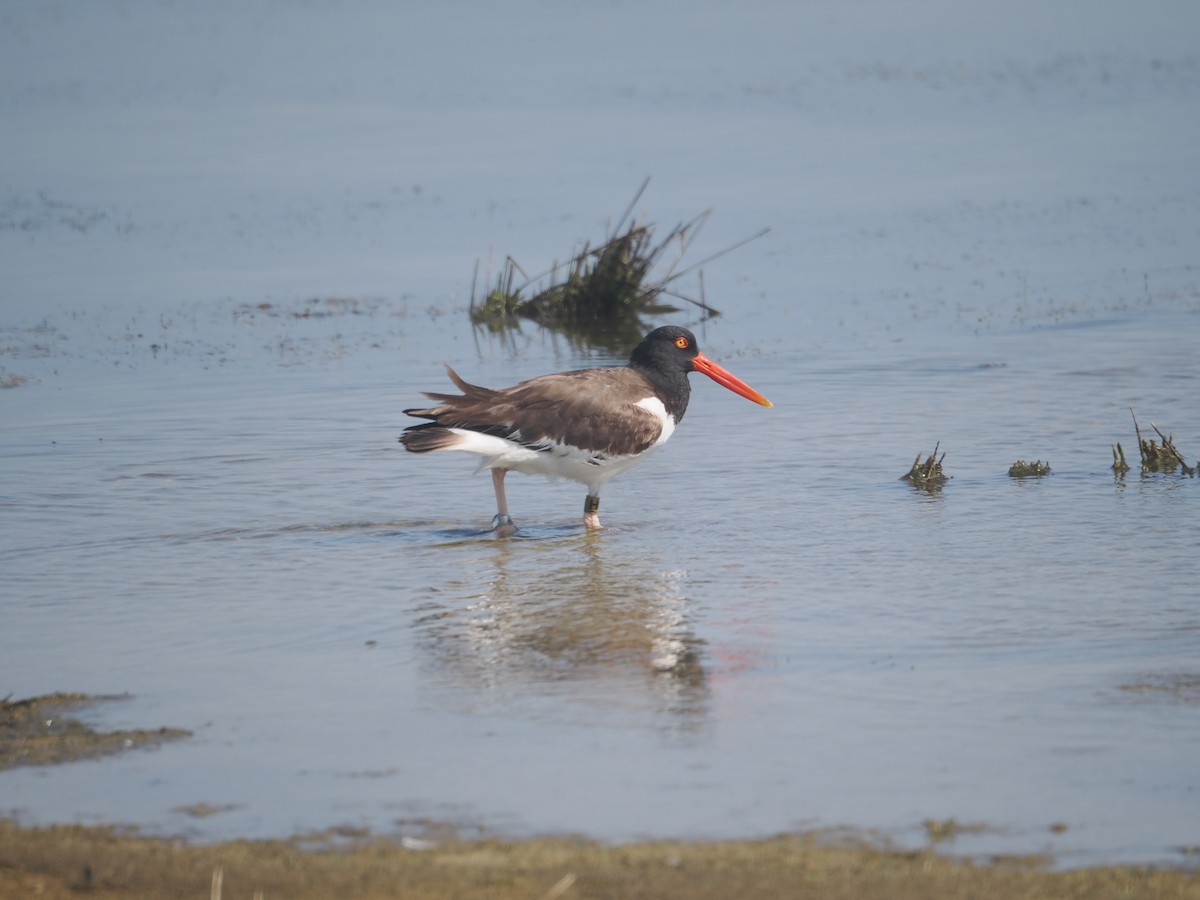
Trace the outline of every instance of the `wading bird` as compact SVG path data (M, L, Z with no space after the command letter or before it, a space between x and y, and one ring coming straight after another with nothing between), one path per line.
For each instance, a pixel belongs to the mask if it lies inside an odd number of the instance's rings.
M693 334L683 327L667 326L652 331L634 350L626 366L577 370L539 376L499 391L466 383L449 365L447 373L462 395L423 392L437 406L404 410L407 415L431 420L408 427L399 439L408 451L419 453L458 449L481 457L481 467L491 469L498 510L491 525L498 534L509 535L517 530L507 506L503 479L509 470L575 480L587 486L583 523L589 529L601 528L598 514L600 490L611 478L629 470L667 442L686 412L690 394L689 372L698 371L751 401L770 408L770 401L700 352Z

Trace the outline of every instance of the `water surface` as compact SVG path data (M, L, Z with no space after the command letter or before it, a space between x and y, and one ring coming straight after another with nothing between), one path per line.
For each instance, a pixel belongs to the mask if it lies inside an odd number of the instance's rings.
M600 11L458 16L264 5L201 11L91 6L61 17L38 6L5 14L6 179L0 204L0 367L21 384L1 392L0 693L132 693L89 714L101 726L187 726L195 740L125 757L0 775L0 805L29 821L123 821L204 838L276 835L346 823L387 831L429 818L517 834L570 831L606 838L743 836L843 824L920 844L925 818L989 823L953 846L963 852L1053 852L1065 861L1181 861L1200 838L1195 759L1200 727L1196 478L1110 471L1113 442L1135 453L1129 407L1198 454L1200 186L1193 161L1200 82L1191 7L1162 4L1155 16L1038 11L1037 28L987 8L971 20L931 3L902 22L757 4L745 14L649 4L615 58ZM582 487L513 476L508 496L522 535L493 539L491 486L467 458L408 456L395 441L420 390L445 389L445 361L476 383L502 385L549 370L616 361L530 328L507 341L471 330L465 311L475 260L513 253L532 274L603 232L647 172L655 177L642 205L664 228L714 205L696 259L770 224L771 234L705 268L703 293L724 315L705 323L683 311L707 352L775 401L764 411L697 376L688 416L663 453L605 490L603 534L581 529ZM931 496L897 478L940 441L951 482ZM503 39L546 48L545 59L486 64ZM1016 482L1005 474L1016 458L1049 460L1050 477ZM201 820L177 811L201 802L233 809Z

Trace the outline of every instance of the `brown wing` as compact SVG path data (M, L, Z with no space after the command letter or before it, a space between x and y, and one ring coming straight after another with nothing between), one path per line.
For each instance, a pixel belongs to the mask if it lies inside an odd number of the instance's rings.
M460 395L445 394L433 392L421 392L428 398L438 402L437 406L423 409L417 408L405 409L403 413L416 417L429 419L433 421L405 429L408 433L431 429L435 426L464 428L491 434L501 437L510 437L513 431L513 424L494 416L492 412L500 403L506 391L486 388L468 383L447 364L446 369L449 377L464 394Z
M628 367L581 370L541 376L503 390L494 390L467 383L447 366L452 381L464 393L460 396L434 393L425 394L440 405L431 408L405 410L410 415L432 419L440 426L464 428L504 437L534 446L545 443L568 443L589 452L611 456L638 453L650 447L661 434L661 422L653 413L635 405L641 400L654 396L654 389L646 378Z

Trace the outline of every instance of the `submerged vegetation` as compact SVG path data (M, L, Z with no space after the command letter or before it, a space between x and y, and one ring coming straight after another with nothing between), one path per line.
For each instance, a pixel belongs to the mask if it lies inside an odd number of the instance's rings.
M954 818L937 820L929 818L921 822L930 845L947 842L951 842L963 835L983 834L995 830L992 826L981 822L971 822L963 823Z
M919 452L908 473L902 476L900 480L906 480L915 487L931 492L939 489L949 480L949 476L945 475L942 466L945 452L938 456L939 443L935 445L935 449L923 463Z
M1040 459L1031 463L1019 459L1009 468L1008 473L1009 477L1014 478L1042 477L1050 473L1051 469L1049 463L1043 463Z
M1143 473L1174 473L1178 468L1184 475L1193 476L1197 475L1197 467L1188 465L1182 454L1176 447L1171 436L1165 435L1154 423L1150 424L1162 442L1158 443L1152 438L1143 437L1132 407L1130 411L1133 420ZM1122 444L1118 441L1112 448L1113 461L1112 470L1119 476L1128 472L1130 468Z
M1142 695L1181 704L1200 706L1200 672L1166 672L1164 673L1150 673L1140 677L1135 681L1119 685L1118 689L1131 694Z
M1177 449L1170 435L1165 435L1152 421L1151 426L1162 441L1160 445L1151 438L1144 438L1132 409L1131 409L1143 471L1172 473L1178 468L1185 474L1195 476L1196 468L1187 464L1183 456ZM1124 453L1118 442L1116 450L1123 462Z
M1200 464L1189 465L1170 434L1165 434L1152 422L1151 426L1158 439L1144 436L1131 408L1142 473L1179 473L1195 477ZM934 491L943 486L949 479L941 467L945 454L938 456L939 443L932 454L923 460L919 452L908 473L900 477L919 489ZM1019 459L1008 468L1008 476L1015 479L1040 478L1052 472L1050 464L1039 459L1032 462ZM1128 472L1131 467L1122 444L1118 442L1111 446L1113 472L1119 477Z
M499 334L518 327L523 319L564 336L577 346L598 348L622 354L637 344L650 328L644 318L679 312L680 308L663 300L667 296L696 306L703 320L720 314L704 300L701 266L766 233L767 228L699 262L680 268L683 258L712 211L706 211L687 222L676 225L662 239L655 239L652 227L629 219L648 182L647 178L605 241L594 247L587 241L563 264L555 263L548 272L530 278L512 256L508 256L492 287L486 287L492 276L486 275L483 297L476 299L478 265L471 293L470 314L473 324ZM683 294L673 286L681 277L696 271L700 282L700 295L697 299ZM656 278L651 275L669 254L674 257Z
M1129 471L1130 467L1126 459L1122 445L1118 442L1112 447L1113 461L1112 469L1118 474L1121 475Z
M29 379L25 376L9 372L0 365L0 389L8 389L18 387L26 383Z

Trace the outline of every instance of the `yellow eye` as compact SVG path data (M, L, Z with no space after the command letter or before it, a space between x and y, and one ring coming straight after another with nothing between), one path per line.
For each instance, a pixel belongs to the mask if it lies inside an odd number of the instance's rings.
M675 339L674 343L677 348L682 349L687 349L689 345L687 338L682 336L680 336Z

